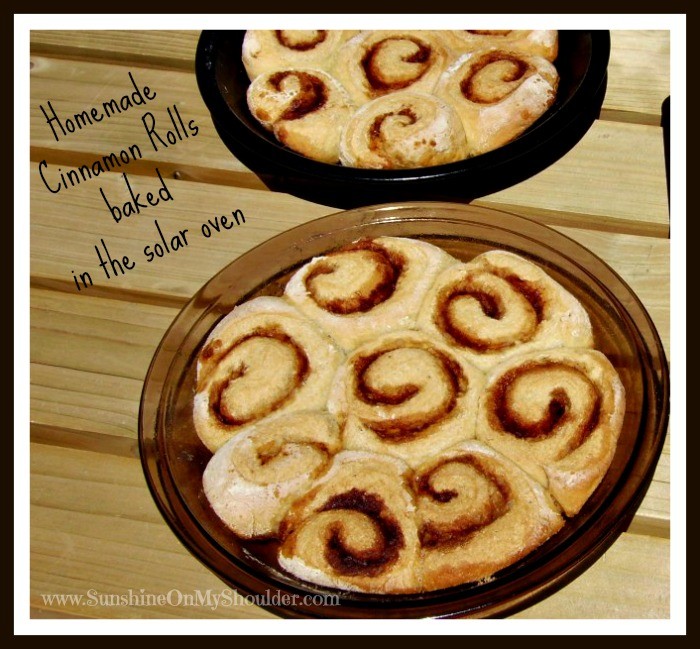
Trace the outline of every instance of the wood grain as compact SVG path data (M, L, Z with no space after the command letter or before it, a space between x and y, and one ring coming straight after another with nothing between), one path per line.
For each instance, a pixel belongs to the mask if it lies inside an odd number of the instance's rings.
M144 67L158 67L194 71L194 55L200 31L176 30L42 30L36 30L31 33L30 41L32 52L62 57L117 62L126 65L136 65Z
M244 603L220 607L93 603L84 601L89 588L108 597L137 592L221 593L225 585L187 552L161 518L147 488L138 458L138 407L144 377L162 335L187 300L220 269L275 234L339 210L271 191L221 143L198 91L192 65L197 31L54 30L31 33L30 106L30 232L30 398L31 526L30 617L35 618L272 618L271 613ZM524 182L476 201L481 205L511 211L551 226L593 251L621 275L644 304L658 330L668 356L670 352L670 240L659 108L669 91L669 31L613 31L607 94L600 117L576 147L554 165ZM526 618L664 618L669 616L670 441L667 437L652 483L630 527L591 569L557 593L516 616ZM55 141L39 107L49 101L63 118L133 90L129 71L140 86L149 85L158 92L155 100ZM77 186L51 195L39 178L38 163L46 159L51 178L136 142L144 158ZM199 126L199 134L155 152L145 132L141 115L151 110L160 128L170 126L166 109L173 106ZM129 199L122 171L141 195L159 188L157 168L175 199L115 223L99 193L101 187L114 206ZM133 271L106 280L94 250L103 238L114 258L126 255L138 263ZM156 221L167 237L189 229L187 247L147 263L143 247L159 242ZM245 214L246 224L205 240L200 224L237 209ZM78 291L72 273L90 272L94 286ZM48 602L49 594L83 595L83 601Z
M667 30L612 30L611 35L611 55L608 70L608 87L603 109L604 118L658 125L661 101L669 94L670 80L669 60L670 34ZM189 71L193 70L194 53L199 36L199 31L162 31L150 30L136 31L118 30L42 31L31 33L31 50L33 54L115 62L125 65L133 64Z
M181 72L138 69L137 82L157 90L154 103L95 124L56 140L40 108L47 110L49 97L54 110L62 119L109 99L133 90L125 68L119 66L33 57L31 92L31 114L32 158L37 164L45 159L50 165L45 174L53 187L60 182L60 171L83 164L89 165L112 152L117 153L135 142L139 147L144 158L117 169L121 173L153 173L156 166L168 175L201 182L234 184L245 188L264 189L261 180L234 158L218 137L197 89L193 75ZM669 230L662 133L658 127L597 121L577 146L554 165L527 181L481 199L478 204L504 207L552 224L656 236L668 236ZM166 109L176 104L185 122L193 118L199 127L199 134L167 148L153 149L141 120L146 109L153 113L157 124L172 128ZM99 184L99 178L86 184Z
M225 586L192 557L177 541L160 517L143 482L140 464L136 460L42 445L32 445L32 468L32 558L31 605L51 618L52 606L41 597L49 594L84 595L91 589L107 603L110 596L129 596L129 588L135 593L165 594L175 589L183 593L206 592L221 593ZM659 584L668 584L668 541L644 536L624 534L598 563L565 589L525 612L519 617L614 617L629 611L636 616L664 617L668 615L668 586L659 588ZM92 617L271 617L270 613L251 605L224 606L214 610L202 605L184 609L165 604L152 606L130 605L116 606L67 603L60 606L59 613Z
M656 125L660 124L661 104L670 92L670 33L666 30L620 30L611 32L611 54L608 69L608 86L602 113L602 118Z
M126 457L137 457L138 408L143 380L158 343L177 313L176 309L34 288L31 292L31 440L36 442ZM669 537L669 445L664 451L649 491L633 523L638 532Z

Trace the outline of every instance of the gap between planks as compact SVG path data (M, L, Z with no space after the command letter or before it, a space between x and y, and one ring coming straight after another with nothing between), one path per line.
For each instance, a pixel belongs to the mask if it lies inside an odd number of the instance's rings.
M640 220L616 218L613 223L605 216L590 213L554 210L517 204L512 204L491 200L488 197L474 200L470 204L507 211L536 220L546 225L557 225L578 229L653 237L668 238L670 234L670 224L639 221ZM132 161L129 165L129 173L144 176L155 176L157 168L163 177L207 184L233 186L244 189L271 191L253 172L241 172L143 159ZM92 164L96 158L95 154L78 151L61 150L45 147L31 146L30 151L30 159L34 162L45 160L51 164L61 164L74 167ZM105 172L110 175L118 172Z

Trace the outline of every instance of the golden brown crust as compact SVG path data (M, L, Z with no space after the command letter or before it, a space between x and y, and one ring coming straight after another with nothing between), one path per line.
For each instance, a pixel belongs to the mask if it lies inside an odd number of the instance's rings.
M535 264L503 250L484 253L465 265L426 242L385 237L357 242L307 263L288 282L284 298L257 298L239 306L215 327L200 351L194 413L198 433L212 451L231 438L214 456L204 474L204 490L218 516L241 538L277 537L279 565L299 579L330 587L374 593L418 593L487 579L524 558L558 531L567 516L575 515L600 483L613 458L625 413L624 387L606 356L589 348L593 342L591 323L581 304ZM348 353L347 358L333 341L339 341Z
M624 388L614 368L603 354L594 350L559 348L515 357L496 367L487 377L486 387L480 399L477 427L477 437L514 460L549 490L569 516L576 514L600 482L612 460L623 423L625 407Z
M482 443L469 441L449 449L416 469L416 501L420 546L420 564L422 587L426 590L433 590L488 578L495 572L514 563L540 545L562 527L563 520L557 508L543 489L514 463Z
M435 89L436 95L452 105L460 117L473 154L485 153L511 141L536 121L554 102L558 85L558 74L556 68L548 61L541 57L527 55L515 50L489 48L470 52L461 57L446 70Z

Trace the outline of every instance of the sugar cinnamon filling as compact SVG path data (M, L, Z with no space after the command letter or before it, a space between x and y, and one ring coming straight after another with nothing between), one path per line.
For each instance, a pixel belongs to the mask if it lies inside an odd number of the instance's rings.
M319 44L325 41L327 37L327 30L315 30L311 32L299 32L283 30L275 30L275 36L280 44L290 49L298 51L307 51L313 49Z
M366 50L361 62L367 80L372 91L377 95L408 87L423 77L432 64L432 47L417 38L409 36L391 36L375 43ZM398 55L395 61L398 65L396 69L388 70L385 59L391 49L401 43L411 43L414 47L412 52Z
M566 425L572 425L572 432L568 440L566 452L570 452L579 447L599 424L602 398L596 385L578 367L560 362L547 361L527 363L514 368L503 374L491 389L489 397L489 418L492 426L519 439L537 440L549 437ZM519 383L526 381L534 386L530 403L537 399L539 406L539 416L529 413L527 417L521 411L525 404L521 399L520 409L513 404L515 391L519 389ZM575 395L569 391L577 386L579 394ZM558 380L566 381L567 387L558 384ZM543 396L538 400L535 391Z
M436 325L454 344L482 353L501 350L527 341L535 336L538 325L544 320L546 301L540 289L535 285L513 274L492 272L493 275L505 281L520 298L517 304L508 302L498 289L482 281L479 275L469 276L442 289L437 298L434 319ZM485 323L478 329L474 320L468 321L461 320L456 305L458 300L469 297L479 305L481 314L486 319L501 321L517 307L523 312L508 335L494 336L493 328Z
M352 245L328 254L312 268L305 278L304 283L308 293L318 306L336 315L344 315L367 312L390 298L395 292L406 262L403 256L368 240L362 240Z
M372 577L379 575L398 560L400 551L405 545L403 533L399 524L389 511L382 498L377 495L354 488L334 496L317 510L318 512L347 510L361 513L371 520L376 533L370 544L362 548L348 547L345 537L343 521L338 521L327 528L325 559L337 573L350 576L361 575Z
M269 84L275 91L280 92L284 83L291 77L298 81L299 87L290 103L282 113L279 120L297 120L322 108L328 102L328 90L324 81L315 75L306 72L292 71L281 71L270 75Z
M532 65L513 54L500 51L492 51L483 55L469 66L467 74L460 82L460 89L463 96L469 101L480 104L491 104L500 102L516 90L527 77L534 73L534 69Z
M424 521L419 528L419 540L422 547L430 548L454 546L469 540L475 533L491 524L508 511L512 497L511 489L506 481L500 476L494 473L483 461L471 454L444 460L414 479L413 488L418 497L422 499L424 514L426 501L434 504L426 518L431 518L430 513L436 514L432 520ZM438 489L434 484L442 479L442 484ZM439 514L443 514L447 520L439 520ZM451 510L458 507L458 514Z
M236 360L223 378L212 382L210 389L209 403L210 413L224 426L239 426L262 418L281 407L294 393L297 388L304 382L310 371L309 360L305 352L292 337L287 334L280 328L272 326L265 328L258 328L230 344L216 359L216 363L223 363L234 354L242 356ZM254 346L261 342L267 343L270 354L285 361L285 365L281 370L279 366L269 367L261 361ZM259 394L255 388L266 383L270 393ZM252 388L250 395L242 395L246 388Z
M455 408L458 400L468 389L468 380L459 364L447 354L431 346L414 343L404 346L400 345L355 358L353 370L355 375L354 395L359 402L376 408L375 416L359 414L363 423L381 438L391 442L403 442L413 440L422 432L449 416ZM418 400L422 393L430 388L437 389L437 396L427 409ZM413 362L419 369L412 367L414 375L402 377L403 368L402 357L408 362ZM386 376L379 379L371 374L378 368L378 363L383 363L387 369ZM387 407L395 407L394 411L386 414ZM420 382L415 377L416 373L420 375ZM423 362L424 370L417 364ZM414 398L417 404L411 408ZM394 373L399 376L393 377L388 373ZM401 412L397 407L406 407Z

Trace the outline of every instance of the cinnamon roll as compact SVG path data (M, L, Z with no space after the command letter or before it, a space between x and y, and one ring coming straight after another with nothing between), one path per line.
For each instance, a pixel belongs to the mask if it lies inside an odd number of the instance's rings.
M454 162L468 157L469 149L460 118L452 107L436 97L428 94L411 91L400 91L374 100L359 108L348 121L341 135L340 146L340 160L343 165L353 167L388 169L397 169L425 167Z
M234 437L218 450L210 460L203 474L204 493L215 512L232 531L244 538L255 538L276 536L282 519L294 500L305 493L319 476L323 474L340 448L340 436L336 421L325 411L301 411L270 418L250 427L248 431Z
M437 31L397 31L381 30L360 33L345 43L340 49L331 72L346 88L357 105L395 91L409 89L413 91L431 93L451 54Z
M324 407L334 374L343 356L332 340L282 298L260 297L238 306L217 325L207 339L198 357L193 416L196 431L202 441L211 451L215 451L234 435L277 413Z
M592 327L587 313L579 301L536 265L517 255L504 251L495 250L481 254L468 263L452 265L440 274L426 296L418 318L419 327L432 334L436 334L445 342L462 350L476 366L486 369L513 355L536 349L564 346L575 347L593 347Z
M413 482L417 512L421 582L424 590L434 590L489 578L497 571L514 563L535 549L562 527L564 521L558 509L544 489L514 463L484 444L474 441L467 441L438 454L417 469Z
M352 349L362 342L392 330L409 328L414 325L417 311L433 280L441 270L455 261L452 257L437 247L422 241L390 237L382 237L371 240L361 240L310 261L294 274L285 288L285 296L305 314L319 324L345 349Z
M554 30L451 30L443 32L443 37L447 43L455 52L462 53L490 47L513 49L529 55L540 56L550 61L554 61L558 53L558 32Z
M482 374L455 351L422 333L413 331L390 333L358 348L339 370L328 403L328 409L343 422L343 443L345 448L370 450L400 457L413 467L427 456L473 436L479 395L483 380Z
M517 50L488 48L466 53L444 72L435 89L436 95L452 105L460 116L473 155L484 153L510 142L535 122L554 102L559 78L556 68L544 58L525 54Z
M328 70L334 61L336 53L340 45L356 34L358 31L334 30L248 30L244 37L242 49L242 60L251 81L261 74L288 68L296 68L311 67L319 69Z
M338 162L340 135L353 111L350 99L343 87L330 75L318 69L302 68L286 68L259 75L254 79L247 91L247 102L252 115L283 144L293 150L312 159L333 164Z
M598 485L611 463L624 418L625 404L624 388L614 368L603 354L594 350L560 348L517 356L496 367L488 376L486 386L480 400L476 432L478 438L510 457L547 488L569 516L576 514Z
M282 524L284 539L280 547L279 562L282 568L299 578L317 584L349 590L379 593L402 593L417 591L416 560L418 544L412 498L407 487L408 467L398 459L364 452L343 451L336 456L330 469L307 494L294 504Z

